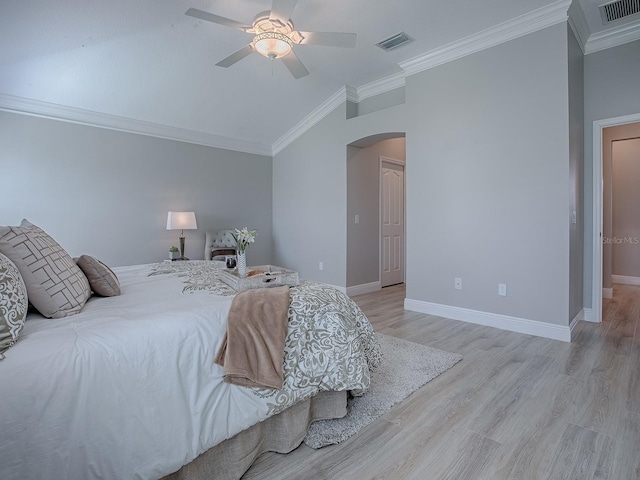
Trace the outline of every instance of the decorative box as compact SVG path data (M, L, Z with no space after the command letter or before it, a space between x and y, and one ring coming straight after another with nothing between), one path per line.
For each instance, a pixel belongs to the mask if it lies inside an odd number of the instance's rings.
M263 288L286 285L293 286L299 285L299 278L298 273L281 267L270 265L261 265L257 266L247 267L247 276L243 277L239 276L237 270L226 269L221 271L220 276L222 281L237 291L241 291L258 288Z

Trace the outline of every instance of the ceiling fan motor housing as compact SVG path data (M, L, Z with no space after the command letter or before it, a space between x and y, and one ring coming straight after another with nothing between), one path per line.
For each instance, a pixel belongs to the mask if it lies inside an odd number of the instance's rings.
M283 23L279 20L260 15L255 21L251 29L247 30L248 33L256 33L251 43L253 47L257 52L266 57L272 59L280 58L287 55L292 51L293 43L298 43L303 39L299 32L293 30L293 25L291 21Z

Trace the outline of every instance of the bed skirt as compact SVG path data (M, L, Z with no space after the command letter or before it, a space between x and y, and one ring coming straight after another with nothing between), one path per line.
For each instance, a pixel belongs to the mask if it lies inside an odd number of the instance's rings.
M239 480L261 454L268 451L287 453L298 447L302 442L311 423L316 420L339 418L346 416L347 393L343 392L320 392L314 397L290 407L286 410L255 425L211 448L173 474L163 477L162 480L209 480L213 478L217 480Z

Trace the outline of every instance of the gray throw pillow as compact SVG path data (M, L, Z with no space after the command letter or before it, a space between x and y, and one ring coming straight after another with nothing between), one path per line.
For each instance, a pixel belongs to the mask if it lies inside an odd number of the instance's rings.
M115 273L106 265L94 257L87 255L81 255L76 262L87 278L94 293L103 297L117 296L121 293L119 281Z
M10 226L0 227L0 253L4 254L16 265L26 286L30 303L44 316L50 318L60 318L79 313L89 297L91 293L89 282L84 274L65 250L43 230L27 221L23 220L20 226Z
M4 255L0 253L0 360L4 359L4 353L16 342L24 324L28 308L28 296L25 284L15 264L8 258Z

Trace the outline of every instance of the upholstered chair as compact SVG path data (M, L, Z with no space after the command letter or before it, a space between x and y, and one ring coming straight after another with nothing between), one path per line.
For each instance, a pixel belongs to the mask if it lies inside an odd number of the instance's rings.
M222 230L218 232L207 231L206 235L204 251L204 260L224 260L225 255L236 255L236 242L231 234L232 230Z

